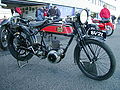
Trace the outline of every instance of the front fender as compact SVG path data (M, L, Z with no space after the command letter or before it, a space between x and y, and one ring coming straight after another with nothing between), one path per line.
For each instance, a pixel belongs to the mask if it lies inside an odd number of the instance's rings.
M102 42L106 41L106 39L102 37L92 36L88 36L83 38L86 40L96 40Z
M95 24L87 24L86 27L87 31L89 29L94 29L94 30L98 29L98 26Z

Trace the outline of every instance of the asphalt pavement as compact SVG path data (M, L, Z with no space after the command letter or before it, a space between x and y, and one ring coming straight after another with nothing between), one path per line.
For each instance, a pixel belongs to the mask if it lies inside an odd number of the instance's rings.
M53 64L49 62L45 59L41 60L37 57L35 56L31 59L27 65L22 68L20 68L17 66L17 62L15 58L14 58L10 55L9 51L4 51L0 50L0 90L120 90L120 25L117 24L117 27L112 36L108 37L106 41L106 45L107 43L115 55L116 61L116 68L115 72L112 77L107 80L103 81L99 81L93 80L87 77L79 70L78 66L74 64L73 54L75 43L75 42L72 43L69 48L65 57L61 62L57 64Z

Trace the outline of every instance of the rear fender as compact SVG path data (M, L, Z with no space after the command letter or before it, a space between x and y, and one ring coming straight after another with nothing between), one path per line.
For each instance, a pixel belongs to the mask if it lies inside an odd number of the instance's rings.
M113 28L111 29L114 30L115 29L114 24L113 24L110 22L105 24L108 25Z
M30 31L30 29L26 26L22 25L19 27L19 31L21 32L21 31L26 33L24 34L28 34L27 35L31 40L32 41L31 44L38 42L37 41L37 39L35 35L30 35L34 32Z

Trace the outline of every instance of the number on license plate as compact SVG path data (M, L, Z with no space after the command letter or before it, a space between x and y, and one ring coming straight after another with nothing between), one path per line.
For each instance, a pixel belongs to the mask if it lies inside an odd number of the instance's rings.
M106 38L106 33L101 31L95 30L89 30L88 35L97 36L101 37Z

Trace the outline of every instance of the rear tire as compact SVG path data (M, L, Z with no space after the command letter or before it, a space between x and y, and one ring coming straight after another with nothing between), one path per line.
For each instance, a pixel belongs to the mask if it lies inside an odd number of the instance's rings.
M19 61L27 61L32 58L33 54L32 52L31 54L31 52L24 49L19 48L21 47L25 47L26 49L30 44L31 40L25 32L21 32L20 37L19 35L20 39L18 39L18 37L12 34L9 34L8 42L8 46L9 50L13 57L17 59Z
M115 63L115 58L111 50L110 49L105 43L94 40L86 40L85 43L86 43L85 47L87 47L88 53L93 62L90 62L90 61L84 51L83 48L78 45L76 45L74 53L74 59L75 59L78 66L83 73L88 77L95 80L105 80L111 77L113 74L115 70L116 62ZM95 55L95 58L93 55L90 51L89 47L87 46L89 45L93 51Z
M107 27L106 34L107 36L111 36L112 35L114 31L111 26L107 25L109 26L105 26Z

